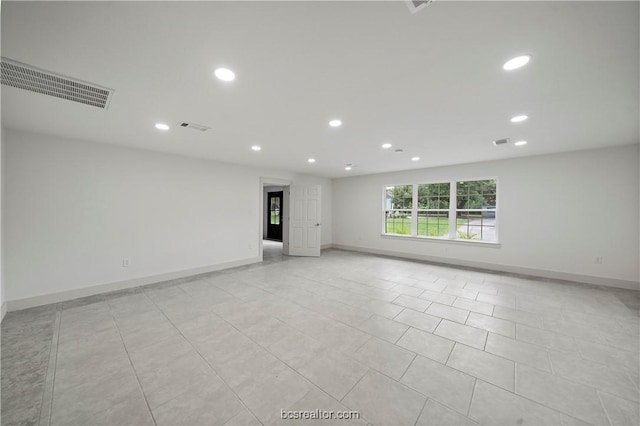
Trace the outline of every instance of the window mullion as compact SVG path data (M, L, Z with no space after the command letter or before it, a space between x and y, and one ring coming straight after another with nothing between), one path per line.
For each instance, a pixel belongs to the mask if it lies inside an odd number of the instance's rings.
M418 232L418 213L417 215L418 207L418 184L414 184L412 194L412 216L414 219L412 222L412 236L417 236Z
M456 215L457 199L457 189L456 180L450 182L449 219L449 239L456 239L457 225Z

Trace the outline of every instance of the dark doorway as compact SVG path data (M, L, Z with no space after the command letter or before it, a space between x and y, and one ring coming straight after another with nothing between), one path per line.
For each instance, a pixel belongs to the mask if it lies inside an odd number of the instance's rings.
M282 241L282 214L283 191L277 192L268 192L268 204L267 233L267 239L279 241Z

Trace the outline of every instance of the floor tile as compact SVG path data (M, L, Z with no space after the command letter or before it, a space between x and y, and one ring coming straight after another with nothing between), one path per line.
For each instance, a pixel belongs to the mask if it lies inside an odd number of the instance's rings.
M215 376L211 376L195 382L184 392L160 406L152 409L157 425L165 425L169 426L176 425L218 425L223 424L242 411L244 407L228 386L224 384L221 379Z
M402 348L382 340L376 338L372 338L363 345L363 346L353 353L353 358L365 365L389 376L394 379L399 380L415 356L415 354Z
M262 426L262 424L247 408L243 408L241 411L224 424L224 426Z
M241 399L263 424L269 424L281 418L281 410L290 406L305 396L313 386L313 385L300 375L291 369L288 369L278 373L270 375L268 378L244 387L238 390L237 392Z
M374 300L360 307L362 310L370 312L388 318L393 318L401 312L403 311L403 307L390 303L377 300Z
M458 298L463 298L469 300L475 300L478 295L478 292L464 288L456 287L447 287L441 292L444 294L452 295Z
M426 300L437 303L451 306L455 301L457 297L455 295L447 294L442 293L429 290L425 290L419 297Z
M594 387L598 389L621 397L629 400L640 401L638 389L626 373L622 370L616 370L595 362L583 359L578 355L556 352L551 351L550 357L553 373L559 376Z
M535 314L510 308L508 307L501 306L496 303L493 314L494 317L503 319L518 323L519 324L523 324L534 327L541 328L543 327L543 321L541 317Z
M562 424L559 413L544 406L478 379L475 389L468 416L483 425L545 425L554 426Z
M357 410L367 421L375 425L414 425L424 405L426 398L413 390L377 372L369 371L356 386L342 401L348 407L353 410Z
M444 319L435 330L433 334L483 350L484 349L487 336L487 331L464 325Z
M466 322L469 312L461 309L455 308L437 303L433 303L426 309L425 313L438 317L463 324Z
M470 403L474 385L476 379L471 376L457 370L418 355L400 381L424 395L460 413L467 413Z
M491 333L489 333L484 351L530 366L551 373L551 368L548 353L541 347L530 344Z
M464 298L457 298L452 306L455 307L472 312L478 313L486 315L490 315L493 313L494 305L482 302L478 302L473 300L469 300Z
M395 299L393 301L394 304L398 305L418 311L423 312L428 308L431 302L411 296L404 295L400 295Z
M613 426L621 426L636 425L640 424L640 406L637 402L633 402L604 392L599 392L599 395L605 410Z
M406 309L393 318L394 321L409 325L409 326L423 330L429 332L433 332L439 323L440 323L441 319L430 315L421 313L410 309Z
M400 284L399 284L390 289L390 291L398 293L402 295L406 295L410 296L415 297L419 296L423 291L424 290L410 285Z
M455 343L450 340L414 328L410 328L396 344L411 351L444 364L447 360Z
M515 383L515 366L514 362L468 346L456 344L447 362L448 366L455 368L468 374L505 389L512 392L514 391Z
M534 344L540 346L559 351L577 352L577 347L575 342L572 337L567 336L520 324L516 324L516 338L518 340Z
M597 394L594 389L524 365L518 364L516 368L516 393L537 402L592 424L607 424L608 421Z
M408 326L377 315L374 315L361 324L358 328L372 335L388 341L392 343L396 342L407 330Z
M463 415L452 410L433 400L429 399L426 404L415 426L474 426L479 424Z
M338 400L342 399L364 375L368 371L367 367L341 353L337 353L332 351L324 351L311 360L310 362L299 367L297 371L304 376L311 382Z
M325 349L325 345L310 337L297 331L292 331L284 337L270 345L267 349L277 357L295 369L306 363L317 356Z
M289 258L192 277L10 313L1 321L1 400L3 424L33 424L51 417L53 424L154 424L143 390L159 424L226 424L230 425L301 424L281 417L281 409L302 410L321 408L358 411L344 402L348 400L359 402L363 417L333 424L474 424L561 424L565 426L596 424L637 425L640 376L639 318L640 297L629 291L452 268L446 266L330 250L320 258ZM315 419L304 423L324 425L332 423ZM515 363L515 393L510 392L514 374Z
M515 339L515 332L516 328L513 322L481 314L472 311L467 319L466 325L485 330Z

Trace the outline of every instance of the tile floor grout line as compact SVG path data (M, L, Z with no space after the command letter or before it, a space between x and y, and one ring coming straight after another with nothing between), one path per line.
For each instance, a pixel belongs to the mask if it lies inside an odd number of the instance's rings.
M406 374L410 367L417 358L418 356L418 354L414 352L410 351L411 352L413 353L413 357L405 369L402 374L397 381L399 383L401 383L401 381L405 374Z
M393 342L392 343L397 346L399 346L397 344L411 328L415 328L409 325L407 325L407 329ZM416 328L418 331L419 329Z
M184 335L182 331L178 328L171 318L147 295L146 296L158 309L179 333L195 351L198 355L225 385L229 389L244 408L251 413L258 422L263 425L264 423L259 418L246 404L233 388L229 384L209 362L187 336ZM235 326L219 316L217 312L211 312L235 328ZM238 413L236 413L229 419L224 422L226 423L235 417ZM235 329L239 332L241 331Z
M428 396L426 399L425 397L425 402L424 402L422 407L416 419L413 424L413 426L416 426L425 409L427 404L430 399Z
M478 378L475 378L473 387L471 397L469 401L469 407L467 408L466 417L469 418L471 408L473 401L474 395L475 397L475 392L478 382Z
M596 389L596 394L600 403L602 409L610 425L614 425L614 422L612 422L608 412L602 400L602 398L599 391L597 390Z
M154 425L158 425L154 415L149 403L143 387L140 381L139 377L132 360L130 354L123 337L119 326L115 317L110 302L106 301L107 306L113 322L115 326L128 359L130 367L134 375L136 382L145 402L145 404L150 415Z
M43 392L40 409L38 424L43 426L47 426L51 424L53 405L53 400L57 359L59 336L62 312L61 305L56 302L56 316L54 322L54 329L52 337L48 360L47 369L45 377L45 388Z

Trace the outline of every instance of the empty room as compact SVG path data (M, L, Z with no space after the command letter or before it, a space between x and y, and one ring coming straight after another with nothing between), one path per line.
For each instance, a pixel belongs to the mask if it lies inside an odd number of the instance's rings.
M185 425L479 425L638 426L640 420L640 3L636 1L432 1L141 1L5 1L1 2L0 299L1 425Z

